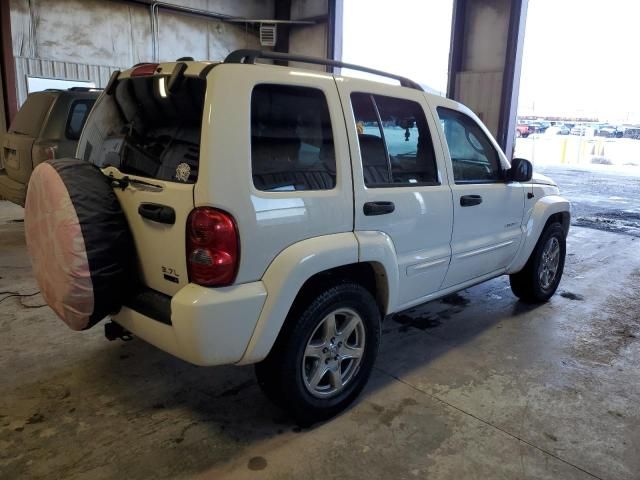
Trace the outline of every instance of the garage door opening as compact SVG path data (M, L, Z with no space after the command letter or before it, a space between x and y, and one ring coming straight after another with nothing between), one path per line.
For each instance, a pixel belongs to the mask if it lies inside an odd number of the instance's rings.
M559 2L552 0L530 0L527 22L516 134L516 156L532 160L536 171L548 175L558 183L562 192L573 203L573 223L577 225L640 236L640 90L640 67L629 58L629 46L637 44L637 19L640 15L640 4L634 0L616 0L607 3L570 0Z
M391 4L384 2L372 2L364 0L351 0L344 2L342 42L342 61L358 64L405 76L419 83L434 93L446 95L453 0L434 2L422 2L414 0L397 0ZM345 71L347 75L384 80L361 72Z

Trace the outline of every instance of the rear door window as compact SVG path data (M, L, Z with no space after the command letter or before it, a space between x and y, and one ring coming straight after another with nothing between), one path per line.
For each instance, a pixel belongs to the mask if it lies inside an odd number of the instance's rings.
M262 84L255 87L252 93L251 106L251 152L252 174L254 186L259 190L268 191L323 190L333 189L336 184L336 172L334 148L330 117L327 103L324 93L319 89L303 87L267 84Z
M420 185L439 185L435 155L432 139L424 112L419 103L410 100L364 93L352 93L351 98L357 130L365 185L369 187Z
M75 100L71 105L68 119L65 130L65 134L68 139L73 140L79 139L81 133L89 113L95 101L87 99L85 100Z

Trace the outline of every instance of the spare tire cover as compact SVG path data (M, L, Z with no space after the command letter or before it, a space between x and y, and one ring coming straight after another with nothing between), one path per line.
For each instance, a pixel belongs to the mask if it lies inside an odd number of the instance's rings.
M131 235L124 215L108 178L95 166L85 161L76 159L56 159L38 165L30 178L25 207L25 229L27 246L38 285L46 302L69 327L75 330L88 329L107 315L118 311L131 284L134 249Z

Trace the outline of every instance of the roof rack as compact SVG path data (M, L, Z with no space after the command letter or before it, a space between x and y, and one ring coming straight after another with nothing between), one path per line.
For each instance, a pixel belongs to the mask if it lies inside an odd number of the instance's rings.
M257 59L264 59L299 62L304 63L330 66L362 71L376 75L390 78L399 81L401 86L423 91L423 88L417 83L405 77L370 68L353 64L328 59L276 52L247 49L240 49L232 52L225 58L224 63L236 63L255 64Z
M102 88L92 87L84 87L74 86L76 87L71 87L67 89L68 91L79 92L85 92L102 91Z

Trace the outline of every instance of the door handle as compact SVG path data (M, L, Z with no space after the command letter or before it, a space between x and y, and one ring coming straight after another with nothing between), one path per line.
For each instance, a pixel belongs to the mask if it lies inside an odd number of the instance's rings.
M150 220L160 223L169 224L171 225L175 223L175 210L171 207L153 203L141 203L138 208L139 215Z
M393 202L387 201L379 201L375 202L369 202L365 203L363 207L363 211L364 215L369 216L374 216L387 214L391 213L395 210L395 206Z
M465 195L460 197L460 205L463 207L473 206L478 205L482 203L482 197L479 195Z

